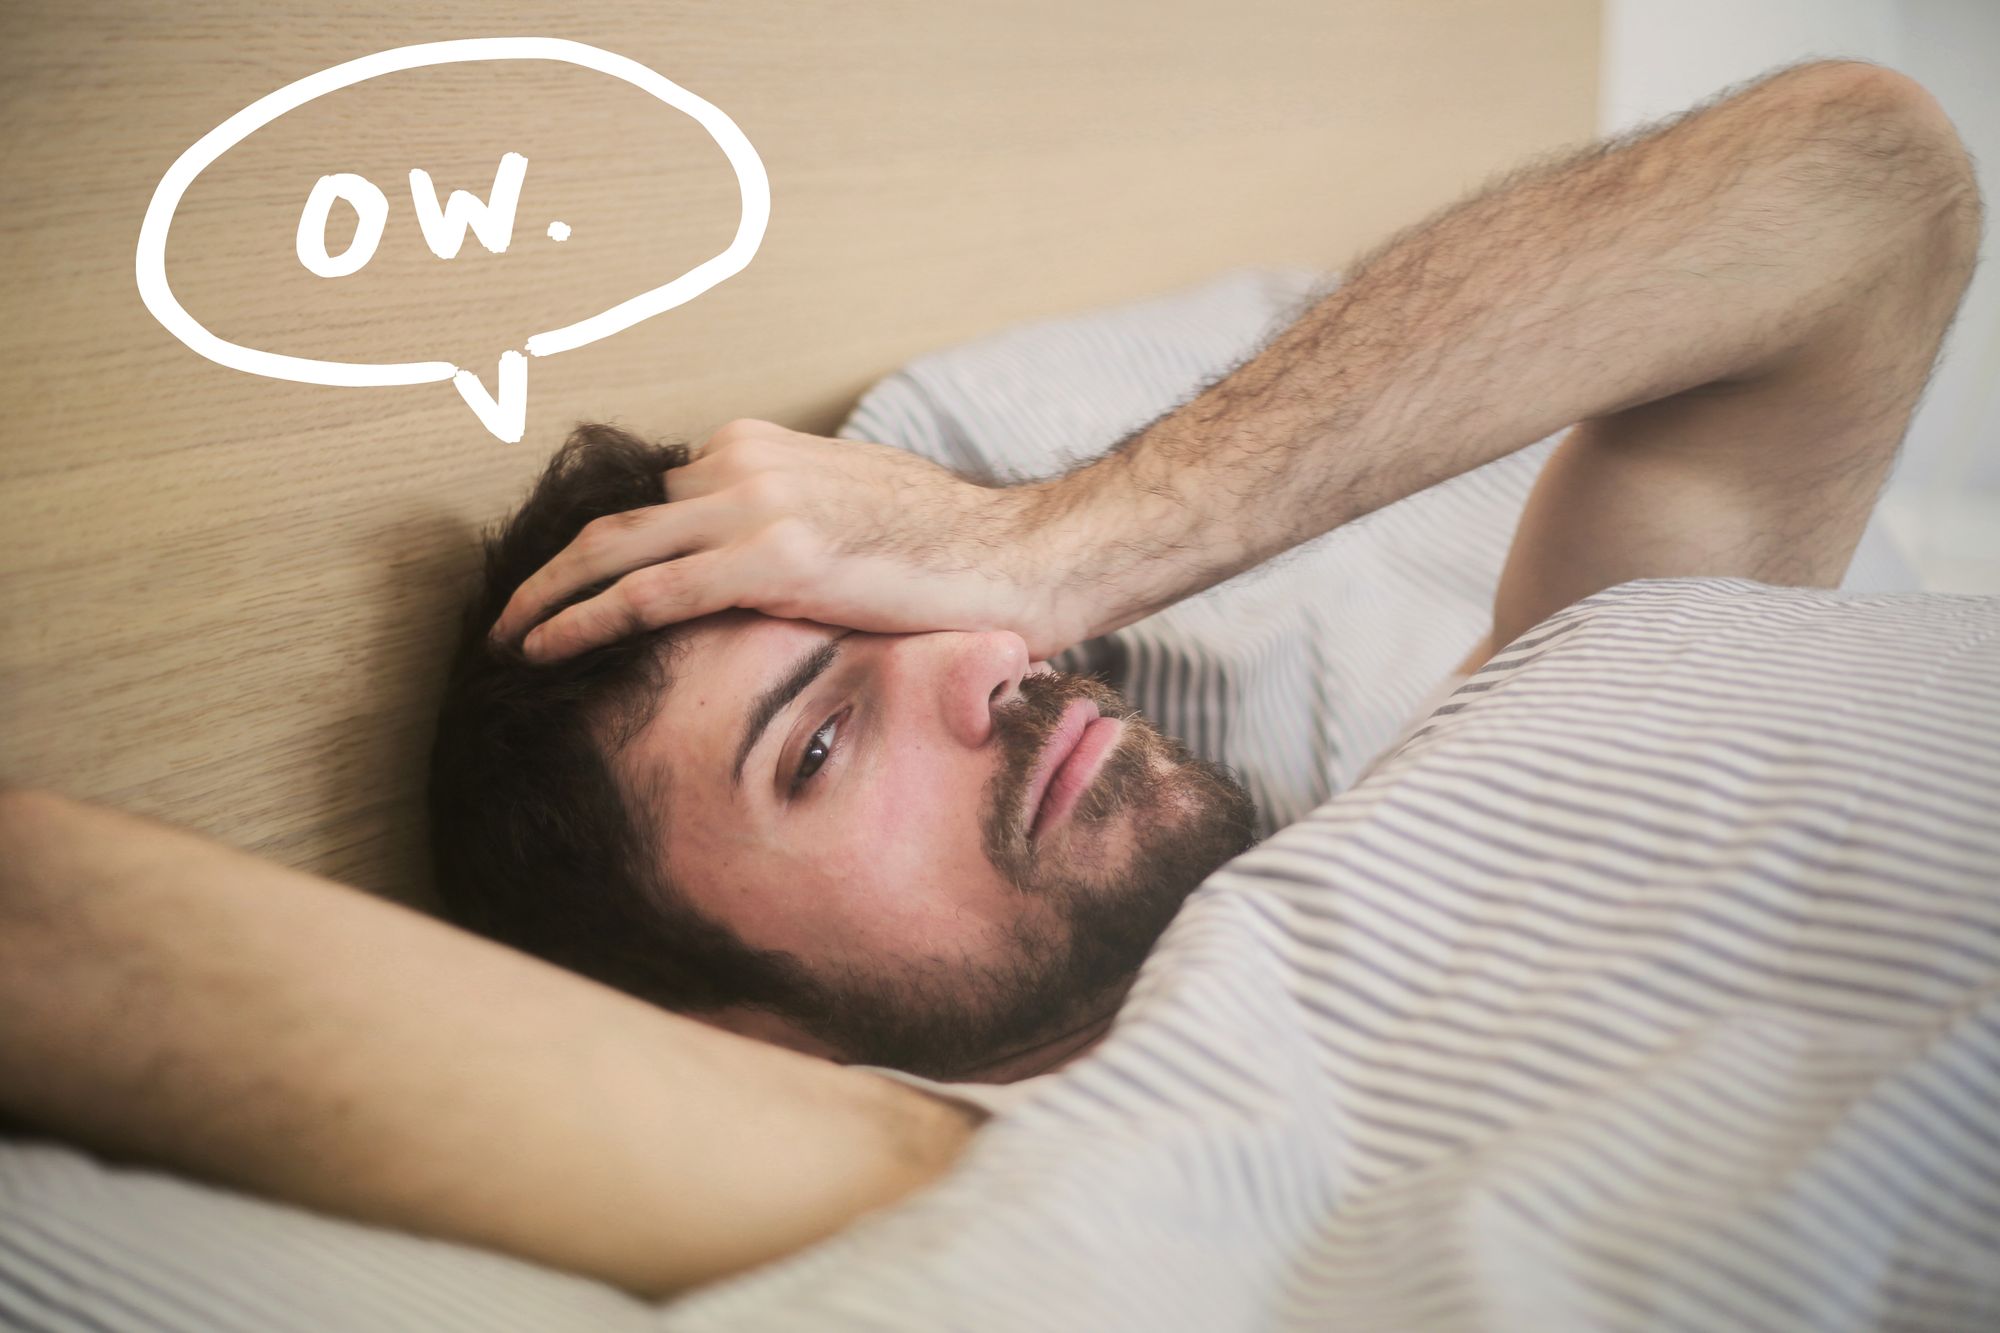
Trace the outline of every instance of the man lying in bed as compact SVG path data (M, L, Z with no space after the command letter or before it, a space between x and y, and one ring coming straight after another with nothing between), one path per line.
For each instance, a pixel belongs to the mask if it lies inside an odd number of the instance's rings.
M1176 903L1246 842L1242 795L1089 681L1031 670L1061 649L1135 620L1340 525L1577 422L1541 475L1507 560L1481 662L1594 593L1641 578L1704 574L1823 589L1839 582L1975 262L1980 212L1968 161L1936 103L1906 79L1865 65L1823 64L1783 73L1659 132L1529 170L1393 239L1247 364L1094 463L1031 487L980 488L893 449L812 439L752 421L725 428L683 465L589 435L561 468L607 467L617 479L522 546L552 555L460 670L441 749L446 883L466 920L717 1025L689 1021L391 907L165 830L34 794L6 797L0 970L0 1106L74 1137L350 1215L487 1244L649 1292L671 1291L790 1252L946 1173L980 1120L964 1106L790 1050L997 1082L1063 1064L1097 1039ZM1046 759L1080 739L1086 748L1049 791ZM570 494L560 470L537 499Z
M431 829L440 894L459 923L676 1011L817 1055L945 1078L1002 1082L1051 1068L1100 1037L1151 945L1202 878L1248 846L1254 811L1238 783L1155 730L1107 685L1030 662L1023 637L1011 631L874 634L734 609L618 641L554 664L532 665L487 638L509 596L594 520L627 523L661 501L661 476L686 454L593 426L578 431L489 550L483 595L475 602L442 710L431 775Z

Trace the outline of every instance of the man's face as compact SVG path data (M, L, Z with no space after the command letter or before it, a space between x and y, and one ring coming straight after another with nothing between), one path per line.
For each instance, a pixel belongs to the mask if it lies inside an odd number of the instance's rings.
M628 791L644 792L643 773L665 774L670 825L661 831L668 877L705 913L731 926L748 946L793 954L824 989L813 1012L782 1017L843 1059L958 1076L1086 1026L1114 1009L1146 954L1191 889L1253 840L1254 808L1233 778L1152 729L1114 689L1029 662L1022 639L1008 632L878 635L734 610L688 623L660 711L619 758ZM754 733L759 701L816 665L824 667ZM1050 756L1081 733L1073 764L1057 772ZM736 780L737 754L754 732Z

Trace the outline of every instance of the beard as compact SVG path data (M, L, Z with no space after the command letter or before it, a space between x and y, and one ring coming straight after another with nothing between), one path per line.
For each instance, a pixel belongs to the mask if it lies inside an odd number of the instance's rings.
M898 972L849 969L837 975L806 977L778 1011L853 1063L890 1067L937 1079L958 1079L1060 1038L1111 1012L1126 995L1143 962L1186 900L1213 871L1254 844L1256 811L1245 789L1226 768L1194 756L1181 741L1154 730L1116 690L1089 677L1045 673L1023 677L1017 697L992 712L1005 762L987 786L980 827L986 858L1021 893L1049 910L1025 912L1012 928L1009 947L996 962L934 961ZM1026 797L1036 763L1068 707L1080 698L1095 702L1102 716L1121 720L1122 732L1062 826L1032 840Z

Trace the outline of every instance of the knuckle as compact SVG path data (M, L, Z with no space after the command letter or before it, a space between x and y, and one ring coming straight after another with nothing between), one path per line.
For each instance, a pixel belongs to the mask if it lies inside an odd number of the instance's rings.
M759 471L747 476L741 484L741 498L749 506L756 509L776 511L785 507L789 489L784 479L778 474Z
M656 626L669 617L680 596L680 579L670 562L648 566L628 576L619 585L623 590L629 628L635 629Z
M606 546L616 535L615 529L607 523L607 516L591 520L581 528L573 544L574 551L582 557L587 566L593 566L603 554Z
M819 564L819 544L809 525L797 518L783 518L768 525L763 534L764 555L781 574L795 580Z
M602 515L586 523L580 530L574 544L577 554L583 557L586 565L592 571L599 569L614 556L626 537L645 528L650 521L652 510L643 507Z
M762 423L752 419L736 419L727 422L712 433L704 450L704 456L712 456L721 452L736 452L760 439Z
M775 466L783 457L783 430L771 423L750 419L729 422L712 436L703 451L703 459L712 459L744 472Z
M644 529L654 517L655 509L649 505L608 514L595 521L609 535L629 534Z

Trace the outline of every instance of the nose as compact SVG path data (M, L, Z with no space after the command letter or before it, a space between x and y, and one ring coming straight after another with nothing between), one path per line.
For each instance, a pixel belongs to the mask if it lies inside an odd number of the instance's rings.
M951 643L943 646L946 656L939 683L939 698L945 727L955 740L969 747L983 746L991 734L993 709L1018 695L1019 682L1031 666L1024 638L1008 630L954 634Z

